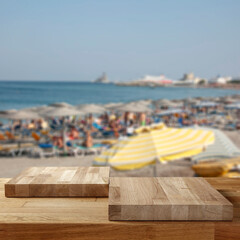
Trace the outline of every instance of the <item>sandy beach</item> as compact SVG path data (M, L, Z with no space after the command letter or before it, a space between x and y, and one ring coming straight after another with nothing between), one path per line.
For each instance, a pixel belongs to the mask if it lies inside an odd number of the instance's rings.
M20 173L23 169L34 166L92 166L92 162L96 155L87 155L89 156L67 157L61 157L39 158L17 157L0 157L0 177L5 178L13 177ZM177 176L189 177L194 175L194 172L191 168L191 162L187 160L178 160L165 164L157 163L157 176L162 176L166 177ZM147 166L140 169L128 171L117 171L111 168L111 176L121 176L119 177L128 176L138 177L136 176L146 177L153 176L153 166ZM224 131L224 132L240 149L240 131Z

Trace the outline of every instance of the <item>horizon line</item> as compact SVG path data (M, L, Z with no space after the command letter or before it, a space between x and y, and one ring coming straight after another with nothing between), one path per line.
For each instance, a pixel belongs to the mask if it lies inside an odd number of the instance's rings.
M0 79L0 81L27 81L31 82L36 81L61 81L68 82L66 81L77 82L93 82L90 80L59 80L55 79L57 80L53 80L47 79L49 80L43 79L36 79L32 80L28 79Z

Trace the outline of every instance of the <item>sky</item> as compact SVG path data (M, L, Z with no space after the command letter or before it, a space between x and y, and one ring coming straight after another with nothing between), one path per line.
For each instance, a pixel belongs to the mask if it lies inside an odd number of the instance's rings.
M240 76L240 0L234 0L133 0L20 0L0 0L0 80L50 80L93 81L105 71L111 81L125 81L137 79L147 74L152 75L164 74L171 79L180 79L185 72L194 72L195 76L210 78L219 74L225 76Z

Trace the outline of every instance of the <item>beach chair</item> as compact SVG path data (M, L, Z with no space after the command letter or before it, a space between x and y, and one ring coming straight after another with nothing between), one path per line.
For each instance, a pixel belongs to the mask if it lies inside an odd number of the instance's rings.
M114 136L114 131L110 130L109 131L105 130L102 132L102 136L106 138L109 138Z
M5 136L1 133L0 134L0 141L6 141L7 140Z
M97 154L96 155L100 154L103 150L107 148L107 145L103 144L96 144L98 143L95 144L91 147L87 148L89 147L79 146L74 146L75 150L75 154L77 154L74 156L81 155L90 155L95 154L93 155Z
M78 146L77 146L74 144L75 145L68 148L68 153L70 153L70 155L74 155L74 157L80 156L85 154L84 153L83 149L82 149Z
M8 140L14 141L18 139L18 137L14 136L11 132L7 131L5 133L6 137L7 135Z
M32 134L31 134L33 138L36 142L39 142L41 138L36 132L32 132Z
M0 154L3 155L10 155L15 156L15 155L14 151L11 151L8 147L1 145L0 146Z
M57 155L58 153L57 149L52 144L42 143L38 145L38 147L33 150L31 154L34 156L39 156L41 158L52 157Z
M10 155L14 157L17 156L22 156L25 151L27 153L32 151L32 147L35 146L31 143L23 143L22 145L21 143L21 147L19 144L12 144L0 145L0 153L4 154L5 155Z
M94 132L92 133L96 135L93 137L98 137L96 136L101 135L105 138L108 138L114 136L114 131L110 130L107 130L105 129L101 126L95 122L91 125L94 127L94 128L98 130L99 131L94 133Z
M1 154L9 156L10 154L13 158L14 157L17 155L18 151L18 147L17 145L9 146L10 145L6 146L2 145L0 147L0 152Z
M98 130L102 131L103 130L104 130L102 126L101 126L95 122L94 123L93 121L92 126Z
M49 134L49 130L42 130L39 132L43 135L47 135L46 136Z

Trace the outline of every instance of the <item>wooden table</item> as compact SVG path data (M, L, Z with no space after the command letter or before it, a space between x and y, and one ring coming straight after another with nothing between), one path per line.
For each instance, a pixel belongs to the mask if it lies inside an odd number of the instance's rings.
M170 222L162 221L150 222L108 221L108 198L9 198L4 197L4 184L10 179L0 179L0 238L5 240L12 239L22 240L29 239L56 239L60 240L65 239L96 239L100 240L117 239L139 239L143 240L148 239L169 239L173 240L177 239L181 240L186 239L192 240L196 239L200 240L217 239L219 240L240 239L240 179L211 178L206 178L207 181L233 203L234 207L234 220L231 222L218 222L206 221L198 222L180 221Z

